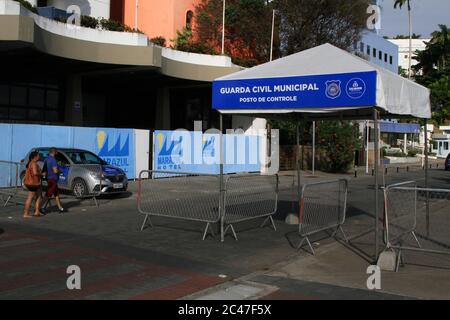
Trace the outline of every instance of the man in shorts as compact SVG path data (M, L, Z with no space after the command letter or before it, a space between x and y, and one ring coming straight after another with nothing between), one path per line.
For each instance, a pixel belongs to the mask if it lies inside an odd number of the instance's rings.
M58 185L59 175L62 172L58 168L57 161L55 157L58 152L56 148L52 147L49 152L49 156L46 159L44 163L44 168L46 168L47 174L47 182L48 186L47 189L46 194L43 201L43 208L46 208L47 204L48 204L51 197L55 197L55 200L58 207L59 212L62 213L66 210L62 207L59 195Z

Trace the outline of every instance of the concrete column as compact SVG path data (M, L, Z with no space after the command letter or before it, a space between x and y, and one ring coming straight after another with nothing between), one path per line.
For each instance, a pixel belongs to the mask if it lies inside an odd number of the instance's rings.
M171 129L171 124L170 101L170 92L169 88L165 87L160 87L157 91L156 117L155 125L155 129L162 130L167 130Z
M78 126L83 126L83 112L82 89L82 77L79 75L69 75L66 80L66 91L65 114L65 123L69 125Z

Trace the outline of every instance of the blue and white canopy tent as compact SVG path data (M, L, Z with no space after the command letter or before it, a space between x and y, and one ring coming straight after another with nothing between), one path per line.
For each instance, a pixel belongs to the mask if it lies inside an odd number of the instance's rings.
M213 80L213 108L220 113L221 123L223 114L236 114L267 118L274 117L285 117L298 120L341 119L375 119L375 137L379 134L378 126L380 117L398 118L411 117L426 119L431 118L430 93L428 89L420 85L329 44L325 44L320 46L223 77ZM378 186L378 165L375 165L375 211L376 221L379 221ZM378 256L378 245L379 223L376 223L375 230L376 235L375 246L376 256ZM375 139L375 163L379 163L379 150L378 139Z

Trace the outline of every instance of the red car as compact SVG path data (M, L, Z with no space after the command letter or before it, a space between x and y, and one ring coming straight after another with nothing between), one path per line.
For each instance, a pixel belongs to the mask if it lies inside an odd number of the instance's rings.
M450 154L449 154L446 159L445 162L445 170L448 170L446 171L450 170Z

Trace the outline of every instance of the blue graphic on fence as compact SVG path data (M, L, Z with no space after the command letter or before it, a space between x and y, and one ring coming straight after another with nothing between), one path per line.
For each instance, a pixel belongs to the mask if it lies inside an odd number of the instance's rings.
M130 149L130 137L132 134L132 130L119 132L105 129L106 130L98 130L96 135L98 151L98 155L103 159L110 165L121 168L127 175L131 172L134 171L131 165L130 156L131 156ZM123 145L121 141L125 141Z
M0 160L20 162L32 148L54 146L58 148L75 148L87 150L97 154L112 165L120 168L125 171L130 179L135 179L135 146L134 133L133 129L95 128L79 127L39 125L21 124L0 124L0 135L2 138L2 148L0 148ZM4 184L0 178L0 185L6 185L6 180Z
M155 131L153 141L154 146L153 161L153 170L211 174L218 174L220 171L219 134L203 134L198 132L162 131ZM261 167L258 156L261 146L260 137L255 136L233 135L223 135L224 143L224 159L228 159L224 165L224 173L251 172L259 172Z

